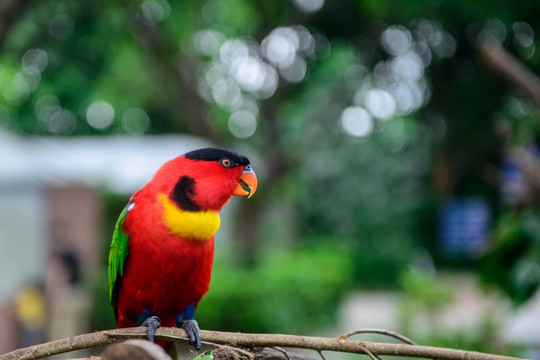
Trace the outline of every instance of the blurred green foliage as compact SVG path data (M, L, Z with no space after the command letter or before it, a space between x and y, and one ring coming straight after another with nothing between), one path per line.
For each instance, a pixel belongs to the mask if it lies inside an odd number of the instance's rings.
M416 268L411 267L401 273L399 281L406 294L405 307L411 307L418 306L436 313L442 308L452 302L452 292L447 285L442 283L436 279L434 275ZM403 313L409 313L412 311L408 310Z
M216 261L212 278L211 290L201 302L197 311L197 318L201 326L207 329L217 329L230 331L304 333L333 324L336 319L336 311L343 295L350 285L352 277L352 266L350 258L347 253L326 248L299 249L285 253L275 253L265 257L255 268L249 269L232 266L230 257L219 256Z
M414 215L421 211L427 196L427 186L423 178L426 171L425 165L429 158L431 133L425 126L411 119L390 119L384 128L372 136L369 143L360 142L353 145L346 142L340 134L328 135L324 141L332 144L323 143L320 150L314 149L306 160L300 179L297 213L300 220L302 233L311 235L303 241L310 242L317 236L335 237L354 254L355 276L358 285L372 287L395 286L401 270L409 264L416 248L421 245L418 235L418 218ZM329 147L333 149L332 153L322 150Z
M109 298L108 278L107 269L104 267L94 273L87 282L87 286L91 291L93 295L90 311L90 325L91 329L111 329L116 328L116 323L112 306L110 305Z
M512 212L502 215L495 226L493 236L493 241L482 264L483 268L481 274L484 281L490 284L496 284L507 293L516 305L521 304L535 294L540 283L540 265L539 261L540 255L540 218L537 210L530 209L522 212Z

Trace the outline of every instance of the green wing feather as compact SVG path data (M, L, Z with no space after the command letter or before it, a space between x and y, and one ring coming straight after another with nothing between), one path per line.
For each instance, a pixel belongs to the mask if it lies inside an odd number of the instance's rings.
M129 239L127 234L123 231L122 226L128 212L128 207L126 206L123 210L116 224L109 255L108 266L108 273L109 293L110 301L113 306L116 314L116 304L117 292L121 277L123 274L123 268L127 256Z

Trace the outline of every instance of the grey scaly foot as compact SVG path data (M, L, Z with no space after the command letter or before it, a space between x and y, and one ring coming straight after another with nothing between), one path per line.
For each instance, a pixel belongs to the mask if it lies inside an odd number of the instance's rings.
M181 320L176 323L177 327L181 327L186 331L189 341L190 345L195 346L196 350L200 350L202 345L201 342L202 342L201 338L200 331L197 321L192 319L193 320Z
M147 332L147 336L149 341L154 342L155 333L156 329L160 327L161 323L159 317L155 316L152 316L148 318L142 323L142 326L146 326L148 328Z

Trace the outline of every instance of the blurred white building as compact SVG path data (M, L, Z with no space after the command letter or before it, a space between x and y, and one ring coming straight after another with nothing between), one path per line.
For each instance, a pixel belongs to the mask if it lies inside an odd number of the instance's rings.
M101 264L100 251L103 238L101 190L130 195L146 183L162 163L187 151L209 145L205 141L194 137L178 135L134 137L130 136L58 138L44 137L21 137L11 134L0 128L0 272L0 315L5 319L11 319L11 327L5 324L0 330L0 353L4 353L17 347L24 346L43 337L44 327L49 325L49 339L73 335L86 325L79 321L87 316L78 316L79 324L70 324L68 319L74 318L65 312L85 311L88 307L88 297L73 291L71 285L79 274L87 274ZM55 321L62 321L62 326L50 326ZM65 329L61 332L51 333L51 329ZM44 320L43 310L47 311L48 320ZM66 316L57 316L60 312Z

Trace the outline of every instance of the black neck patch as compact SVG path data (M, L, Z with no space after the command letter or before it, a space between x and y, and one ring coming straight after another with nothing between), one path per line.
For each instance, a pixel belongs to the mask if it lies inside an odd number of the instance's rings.
M248 158L233 151L227 149L219 148L208 147L188 152L184 156L189 159L195 160L210 161L217 161L224 158L227 158L235 162L240 165L249 165L250 163Z
M192 198L195 194L194 185L195 181L192 177L186 176L182 176L175 185L171 195L172 200L182 209L188 211L200 211L200 207L193 202Z

